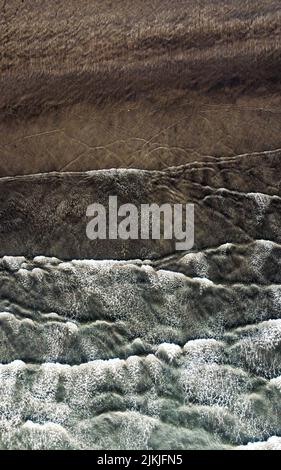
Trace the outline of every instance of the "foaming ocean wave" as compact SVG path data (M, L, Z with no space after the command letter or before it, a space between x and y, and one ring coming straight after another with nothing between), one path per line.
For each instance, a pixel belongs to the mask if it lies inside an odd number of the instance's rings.
M207 271L195 272L193 277L167 269L158 269L140 261L123 262L86 260L66 262L53 258L37 257L33 259L5 257L0 260L1 297L0 330L0 442L1 448L54 449L215 449L248 448L252 446L277 446L280 429L280 345L281 337L279 304L275 301L279 285L218 284L206 277Z

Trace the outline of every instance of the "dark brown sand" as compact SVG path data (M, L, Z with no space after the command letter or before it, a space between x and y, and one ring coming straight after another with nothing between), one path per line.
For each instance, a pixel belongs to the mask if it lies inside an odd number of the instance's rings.
M0 176L53 171L79 171L112 167L157 169L201 159L208 155L220 157L281 148L280 90L281 52L280 32L281 8L278 0L239 1L235 0L199 1L192 0L116 1L98 0L84 1L17 1L2 2L0 12Z

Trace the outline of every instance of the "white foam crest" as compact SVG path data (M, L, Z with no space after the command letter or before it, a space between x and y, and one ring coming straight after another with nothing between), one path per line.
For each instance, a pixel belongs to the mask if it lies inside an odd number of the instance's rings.
M163 343L157 347L156 356L170 363L174 361L182 354L182 350L180 346L175 344L169 343Z
M199 252L195 253L189 253L182 257L180 261L181 261L181 264L187 265L191 264L194 268L195 273L197 277L202 278L208 278L208 274L209 268L208 262L206 256L204 252Z
M281 450L281 437L273 436L266 441L250 442L247 444L242 446L238 446L236 450Z
M281 376L277 377L276 377L270 380L269 385L270 385L278 389L279 392L281 392Z
M273 244L270 242L263 240L259 240L254 244L254 248L251 255L250 262L251 266L255 269L256 273L260 274L261 276L262 272L262 269L271 252L273 248Z
M10 271L14 272L18 270L26 260L26 258L22 256L15 257L13 256L5 256L2 258L0 258L0 266L4 268L4 269L8 269Z
M255 201L257 206L256 219L258 223L260 223L264 217L266 211L273 197L273 196L268 195L263 193L256 192L254 193L247 193L247 197L253 198Z
M20 449L21 445L21 441L24 436L24 447L34 450L43 450L56 449L58 450L64 448L71 447L71 438L65 429L60 425L56 423L48 422L43 424L35 423L29 420L20 427L15 437L19 439L17 444L17 439L15 443Z
M148 443L150 437L158 422L155 418L142 415L136 412L130 412L126 414L126 419L122 421L120 432L121 441L119 445L124 450L128 449L141 450L149 450Z

